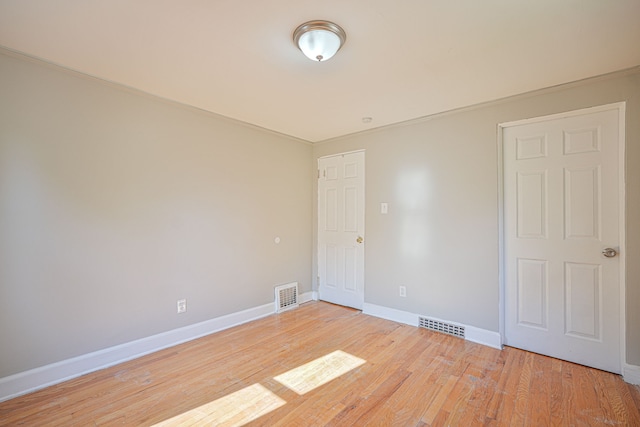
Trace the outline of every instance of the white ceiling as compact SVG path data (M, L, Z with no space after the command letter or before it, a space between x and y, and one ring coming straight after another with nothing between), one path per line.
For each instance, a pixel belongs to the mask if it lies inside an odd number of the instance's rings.
M311 142L316 142L368 129L640 65L640 0L182 0L0 0L0 45L78 71ZM333 59L320 63L309 61L293 44L291 34L298 25L314 18L334 21L347 31L347 43ZM361 118L372 117L372 122L366 125Z

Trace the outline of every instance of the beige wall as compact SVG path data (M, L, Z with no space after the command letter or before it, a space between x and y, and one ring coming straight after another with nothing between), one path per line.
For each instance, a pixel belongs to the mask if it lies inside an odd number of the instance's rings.
M622 101L627 101L626 120L627 290L627 362L640 366L640 227L640 68L632 71L547 90L414 122L350 136L314 146L314 158L359 149L366 149L366 232L365 302L462 323L493 331L499 331L498 178L497 124L506 122ZM389 215L380 215L380 202L389 202ZM398 285L407 286L407 298L398 297Z
M0 377L271 302L274 285L299 280L302 292L311 290L310 277L315 277L315 194L313 173L319 156L366 148L366 302L499 331L497 123L622 101L627 101L627 362L640 366L640 281L640 97L640 70L536 93L423 120L342 138L314 146L101 82L31 60L0 52L0 343ZM175 304L178 298L188 298L188 313L177 316ZM389 215L379 215L379 202L389 202ZM409 298L397 297L399 284L406 285Z
M38 63L0 52L0 348L0 377L274 301L273 286L298 280L301 292L311 291L311 251L312 207L311 145L247 126ZM188 313L176 315L176 300L188 299Z

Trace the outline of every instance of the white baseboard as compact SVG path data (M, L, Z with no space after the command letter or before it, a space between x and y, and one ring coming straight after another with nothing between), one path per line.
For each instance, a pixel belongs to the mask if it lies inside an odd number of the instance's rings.
M386 319L413 326L418 326L418 314L408 312L368 303L364 303L363 309L363 313L369 315ZM500 333L454 322L458 325L465 327L465 339L469 341L484 345L498 349L502 349Z
M634 365L625 364L623 367L623 378L625 382L636 385L640 385L640 366Z
M176 345L273 314L275 312L273 302L195 324L108 348L26 371L6 377L0 379L0 402L55 384L155 352ZM300 296L302 300L312 298L312 293L308 292Z
M492 347L496 349L502 350L503 346L500 334L497 332L487 330L471 326L465 326L465 339L469 341Z
M74 378L158 351L173 346L270 315L275 312L273 303L263 305L159 334L33 369L6 377L0 379L0 402ZM418 315L413 313L364 302L363 313L413 326L418 326ZM470 326L465 325L465 339L495 348L502 348L499 333ZM623 378L628 383L640 385L640 366L626 364L623 368ZM318 299L318 292L307 292L300 295L300 303Z
M313 291L314 292L308 292L300 294L299 300L299 304L302 304L311 301L317 301L318 299L317 292Z
M195 324L108 348L26 371L6 377L0 379L0 402L74 378L155 352L170 347L276 313L273 302ZM307 292L300 295L300 303L307 302L317 298L317 292Z
M363 306L363 313L369 315L413 326L418 326L418 315L416 314L391 308L368 303L365 302Z
M89 373L112 366L170 347L276 313L273 302L195 324L108 348L26 371L6 377L0 379L0 402L62 382ZM300 303L306 302L317 299L317 292L307 292L300 295Z

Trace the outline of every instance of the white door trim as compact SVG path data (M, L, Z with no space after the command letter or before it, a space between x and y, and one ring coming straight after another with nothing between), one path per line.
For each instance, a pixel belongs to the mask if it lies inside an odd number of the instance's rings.
M505 128L520 125L576 116L610 110L618 110L619 124L619 138L618 143L619 153L618 166L619 174L618 178L619 186L619 239L620 249L619 273L620 317L619 321L620 327L620 354L622 367L628 366L626 362L626 262L626 225L625 216L626 210L625 189L625 122L626 102L620 102L533 118L501 123L497 124L498 182L499 208L498 216L499 222L499 329L502 346L505 341L505 326L506 294L505 271L506 270L504 220L505 211L504 188L504 162L503 133Z

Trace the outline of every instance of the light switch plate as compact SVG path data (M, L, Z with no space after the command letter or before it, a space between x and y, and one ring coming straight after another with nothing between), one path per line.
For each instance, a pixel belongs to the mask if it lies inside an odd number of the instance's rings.
M187 311L186 299L182 299L177 301L177 312L178 314L183 313Z

